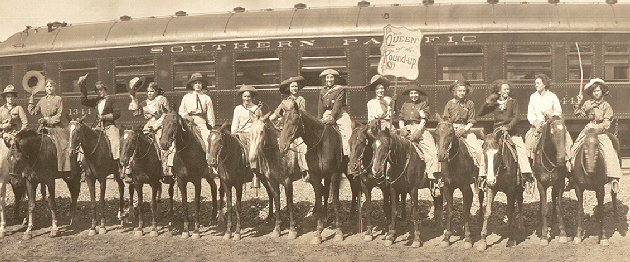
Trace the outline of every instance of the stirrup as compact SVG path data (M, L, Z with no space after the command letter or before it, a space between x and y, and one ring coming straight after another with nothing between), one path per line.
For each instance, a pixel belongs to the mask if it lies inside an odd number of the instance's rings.
M439 179L431 179L430 182L430 190L432 197L437 197L441 196L441 192L443 187L443 182L441 178L437 178Z
M614 179L610 182L611 188L611 192L614 193L618 193L619 189L619 181L618 179Z

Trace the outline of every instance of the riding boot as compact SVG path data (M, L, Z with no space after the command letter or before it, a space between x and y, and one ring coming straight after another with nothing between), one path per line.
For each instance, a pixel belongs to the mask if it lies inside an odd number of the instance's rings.
M521 176L523 189L527 192L531 194L533 189L533 184L534 180L532 174L533 173L522 173Z
M565 186L564 190L565 192L567 191L571 191L569 190L573 189L573 183L572 179L568 178L565 178Z
M441 191L443 187L443 183L442 178L438 178L434 179L430 179L430 188L432 197L438 197L441 195Z
M169 184L175 181L175 180L172 169L174 167L170 166L167 166L163 171L164 175L162 178L162 182L165 184Z

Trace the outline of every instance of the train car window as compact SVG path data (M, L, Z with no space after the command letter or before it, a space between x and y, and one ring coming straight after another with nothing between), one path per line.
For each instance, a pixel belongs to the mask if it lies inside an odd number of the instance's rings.
M139 57L121 58L115 60L115 87L114 89L116 94L127 92L127 85L130 80L135 77L145 77L146 79L145 85L138 90L138 92L146 92L146 88L150 82L155 81L155 65L154 58L149 56L144 57Z
M582 79L582 71L583 73L583 79L590 79L593 75L593 51L591 45L579 45L579 55L578 50L575 45L569 45L569 52L567 56L568 70L568 80L578 80ZM581 66L580 63L580 56L581 58Z
M378 66L380 61L381 55L380 47L371 47L373 48L369 48L368 65L368 78L370 78L375 75L378 74Z
M305 79L305 86L322 86L322 83L319 78L319 74L324 70L329 68L337 70L340 74L342 79L342 85L344 85L347 80L348 69L347 68L347 55L345 49L341 48L329 49L305 50L303 51L301 57L301 66L300 73Z
M267 51L265 52L246 52L238 53L236 57L236 84L239 86L243 84L252 85L256 87L269 87L274 86L280 83L280 62L278 53Z
M11 79L12 66L0 66L0 88L3 88L10 84L12 84Z
M605 47L604 58L604 77L606 81L626 81L630 80L629 75L629 53L627 45L609 45Z
M438 47L437 66L436 72L438 81L448 81L460 79L465 79L471 81L484 81L484 55L482 46L444 46L442 47Z
M84 75L88 73L97 77L98 73L96 61L91 60L89 61L79 61L65 62L61 64L61 75L60 88L62 93L81 92L75 85L79 78L79 77Z
M547 45L508 45L506 49L506 67L507 79L512 80L530 80L534 79L535 75L543 73L553 78L551 67L552 59L551 46Z
M179 90L186 89L186 85L193 73L198 72L202 74L208 81L208 89L216 89L216 62L213 54L194 54L190 55L174 56L173 69L173 76L174 74L173 85L174 89Z

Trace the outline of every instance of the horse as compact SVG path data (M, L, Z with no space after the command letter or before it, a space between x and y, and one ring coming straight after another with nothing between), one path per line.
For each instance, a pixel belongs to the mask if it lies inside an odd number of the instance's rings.
M270 114L269 113L261 118L255 119L252 123L250 131L250 138L249 159L251 168L255 170L260 174L264 175L270 186L275 205L275 226L271 236L275 238L280 237L280 225L281 221L280 214L280 190L279 186L283 185L285 192L289 217L289 228L288 239L292 240L297 237L297 232L295 228L293 195L293 182L301 178L301 171L297 162L298 158L297 152L288 150L287 154L281 154L278 145L278 138L279 132L268 118Z
M143 184L149 184L152 189L151 201L152 223L150 236L154 237L158 236L156 217L157 215L157 197L158 193L161 189L162 167L157 146L155 145L159 143L140 130L125 130L121 139L121 151L120 158L121 166L131 172L133 186L138 194L138 226L135 230L135 236L143 236ZM173 192L174 182L169 183L169 214L173 214Z
M523 202L523 191L522 182L519 182L518 175L518 164L516 158L516 150L513 145L507 132L498 129L486 136L483 145L484 158L486 163L487 171L486 203L485 208L483 226L481 232L481 241L477 248L484 251L488 245L486 241L489 220L492 212L492 204L497 192L504 192L507 197L507 209L509 236L508 243L508 247L516 245L516 232L518 227L515 223L515 205L517 205L519 214L521 214Z
M79 119L71 120L69 124L70 134L70 148L75 153L82 152L84 157L82 166L85 173L85 180L90 191L91 208L91 226L88 232L88 236L92 236L96 235L97 219L97 207L95 198L96 190L96 181L98 181L100 186L101 218L98 233L104 235L107 231L105 227L105 197L107 177L112 173L118 186L119 192L119 219L124 212L124 183L120 175L119 163L113 159L108 139L103 131L92 129L83 122L85 115ZM121 219L120 223L122 226L125 222Z
M419 247L423 244L420 238L419 222L418 190L422 188L429 188L429 180L426 171L426 164L421 158L412 142L393 133L387 127L382 131L379 124L371 129L375 137L372 147L373 152L372 171L376 179L383 178L388 185L390 190L389 200L396 199L398 193L407 192L411 193L412 209L412 214L414 222L414 233L412 247ZM385 238L385 246L391 246L395 240L396 228L396 221L395 217L397 206L395 203L390 203L391 210L389 230ZM385 168L387 163L390 168Z
M241 238L241 208L243 185L247 182L252 181L254 173L248 165L249 157L243 145L236 136L230 133L228 124L224 123L221 127L211 130L207 141L208 150L207 157L207 163L219 177L221 182L221 186L225 191L227 204L226 205L227 213L226 230L223 238L227 240L232 238L232 211L233 207L232 198L232 188L234 188L236 193L236 222L233 239L238 242ZM258 175L258 177L265 188L269 197L269 213L268 218L273 217L273 207L274 201L270 186L265 176Z
M564 189L566 172L567 172L565 163L566 159L565 141L566 127L563 120L559 116L554 116L544 124L540 138L535 148L535 156L533 162L533 172L536 179L540 197L540 212L542 221L539 244L545 246L549 244L550 232L547 220L547 191L548 187L552 187L552 195L553 211L552 216L557 215L560 233L559 238L559 243L566 243L568 240L566 233L563 219L562 196Z
M67 183L71 198L71 203L69 213L71 226L73 221L80 189L80 178L78 174L78 163L73 160L72 167L73 171L61 172L58 171L57 153L55 144L49 136L39 133L34 130L22 130L15 135L12 142L8 164L10 174L23 174L25 169L30 167L30 172L26 172L27 176L25 177L26 187L26 192L28 196L28 225L26 231L24 232L23 239L27 240L32 238L32 231L34 222L33 213L35 206L36 189L38 184L42 184L42 190L44 186L48 189L49 197L44 197L50 210L52 223L50 230L50 236L55 237L59 235L59 229L57 225L57 217L55 187L55 179L62 179ZM72 156L69 157L76 159Z
M20 219L21 202L26 190L25 180L19 176L11 176L11 173L9 169L9 157L11 153L11 146L9 141L3 139L4 143L0 143L0 237L4 237L6 233L6 226L7 224L5 215L6 201L6 188L9 183L11 185L14 193L15 202L14 211L14 216L16 220Z
M206 161L201 136L195 128L194 123L185 121L179 115L174 112L169 112L163 115L162 129L162 135L160 139L159 144L162 150L168 150L173 143L175 143L175 151L173 171L181 196L184 213L184 217L183 228L181 238L186 238L190 237L189 230L187 190L187 183L192 183L195 189L194 204L195 209L194 214L194 230L192 236L193 240L200 238L199 225L199 220L201 197L201 179L204 177L211 187L212 203L211 223L214 223L217 216L217 186L209 171Z
M296 102L292 109L286 111L283 117L282 124L283 128L280 134L279 145L281 152L285 153L296 138L301 137L304 142L307 146L306 158L309 169L309 183L313 186L315 193L315 200L313 212L317 220L317 226L315 235L310 243L315 244L320 244L322 240L321 234L324 227L324 220L327 216L327 201L330 190L332 186L333 205L335 213L334 234L334 241L343 241L343 233L341 228L340 213L339 190L341 179L341 174L347 170L347 160L343 158L341 135L335 130L333 126L324 124L318 119L299 109Z
M438 113L437 115L438 123L435 131L438 138L438 159L441 164L441 170L444 186L442 191L447 203L446 227L441 245L444 247L450 245L450 238L452 234L453 202L453 194L455 189L459 189L462 193L464 210L463 209L464 232L464 248L468 249L472 247L472 240L470 234L470 212L473 199L473 192L470 185L474 183L479 169L474 165L474 161L462 139L455 136L455 132L453 124L444 120ZM479 196L480 210L483 210L483 193L479 190Z
M596 211L596 217L599 224L599 241L600 245L607 246L609 244L604 227L604 218L605 212L604 207L605 185L607 183L606 164L603 155L605 153L599 145L598 134L594 129L587 129L584 143L580 148L576 157L573 169L571 173L576 195L578 200L577 234L574 238L574 243L581 243L584 235L582 224L584 210L583 205L583 196L584 190L590 190L595 191L598 203ZM617 193L611 191L611 194L615 216L617 218L617 204L616 206Z

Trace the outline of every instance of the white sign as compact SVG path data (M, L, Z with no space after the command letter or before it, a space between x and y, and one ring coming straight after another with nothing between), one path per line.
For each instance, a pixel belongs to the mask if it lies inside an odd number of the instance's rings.
M384 29L384 40L381 49L381 59L378 68L378 73L382 75L392 75L398 77L403 77L409 80L416 80L419 73L418 65L421 54L420 51L420 44L423 38L423 34L418 30L411 30L404 27L395 27L388 24Z

